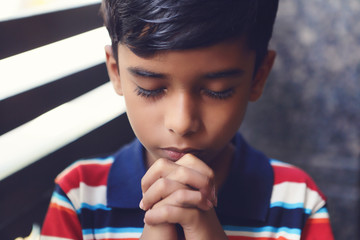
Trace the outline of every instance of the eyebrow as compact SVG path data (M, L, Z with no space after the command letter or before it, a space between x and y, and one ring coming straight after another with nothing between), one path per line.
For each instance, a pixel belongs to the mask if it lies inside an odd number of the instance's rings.
M214 72L207 73L201 76L202 79L214 80L217 79L223 79L237 77L241 76L244 72L243 70L234 68L235 69L231 69ZM127 67L128 70L132 75L141 77L159 79L169 79L170 77L166 74L153 72L139 67Z
M229 69L227 70L221 71L209 73L205 74L204 77L206 79L210 79L208 80L214 79L229 78L242 76L240 75L244 74L244 71L240 69Z
M165 79L169 77L166 74L158 73L157 73L150 71L137 67L130 67L126 69L133 75L141 77L150 78L161 79Z

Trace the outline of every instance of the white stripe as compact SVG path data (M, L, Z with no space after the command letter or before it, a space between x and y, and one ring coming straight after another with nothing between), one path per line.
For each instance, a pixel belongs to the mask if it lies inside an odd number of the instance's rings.
M305 183L283 182L282 183L274 185L272 194L271 199L271 203L282 202L289 204L296 204L303 203L303 208L310 209L313 214L315 212L326 203L317 192L308 188Z
M49 236L41 235L40 238L40 240L71 240L73 239L65 238L57 237Z
M73 211L74 211L74 209L72 205L68 202L56 197L57 196L54 196L51 198L51 202L63 207L64 207Z
M294 234L288 233L282 231L277 233L269 232L263 231L265 232L256 232L238 231L230 231L226 230L225 232L227 236L239 236L250 237L254 237L261 238L259 237L267 238L278 238L281 236L287 238L285 239L297 240L295 239L300 239L300 237L298 234Z
M29 3L25 4L24 5L24 1L13 0L11 1L2 1L2 4L0 4L0 21L10 20L36 15L57 11L89 5L101 2L100 0L69 0L49 1L45 1L46 4L37 5L30 8L22 7L25 5L29 5Z
M82 182L80 182L80 184L79 188L71 189L68 193L67 195L71 201L77 211L78 210L80 209L82 203L84 203L92 206L100 204L106 206L106 186L100 186L92 187L94 186L89 186Z
M318 219L329 218L329 216L328 212L322 212L320 213L316 213L310 216L309 218L312 219Z
M282 162L278 160L272 159L271 158L270 162L272 166L276 166L289 167L294 167L294 166L288 163Z
M54 151L74 141L80 137L120 115L125 112L125 104L122 97L116 95L110 83L108 83L71 101L62 105L15 129L0 136L0 180L23 168Z
M60 173L57 177L58 178L62 178L74 169L80 166L81 165L92 165L90 164L103 165L112 164L114 160L114 158L113 157L109 157L105 159L92 159L82 160L76 161L76 162L72 164Z
M86 240L93 240L95 235L95 239L114 239L131 238L140 238L141 234L142 233L103 233L101 234L93 234L83 235L83 239Z
M102 27L97 29L60 41L20 54L0 60L0 100L7 98L20 93L56 80L69 75L102 63L105 61L105 57L104 46L110 42L106 28Z

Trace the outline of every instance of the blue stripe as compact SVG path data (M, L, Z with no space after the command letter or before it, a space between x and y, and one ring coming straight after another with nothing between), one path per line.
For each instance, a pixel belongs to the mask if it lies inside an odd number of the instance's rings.
M323 207L324 208L320 208L316 213L328 213L327 208Z
M71 201L67 196L66 194L57 183L55 186L55 189L52 196L53 197L61 201L63 201L69 203L73 208L74 210L75 208L75 207Z
M53 192L52 198L53 197L61 201L69 203L71 206L72 204L69 199L62 195L56 192Z
M274 159L270 159L270 164L278 164L289 167L292 167L292 165L288 163Z
M95 229L83 229L82 231L84 235L89 234L96 234L113 233L142 233L143 229L144 228L135 228L129 227L119 228L105 227L107 228Z
M88 209L92 211L95 211L100 209L103 210L109 211L112 209L110 208L109 208L102 204L90 205L86 203L82 203L80 207L81 208L77 210L78 215L79 214L81 213L81 209Z
M271 203L270 207L272 208L275 207L279 207L287 209L295 209L299 208L303 209L306 214L311 214L311 209L308 209L304 208L304 207L303 203L294 203L292 204L279 201L277 202Z
M296 228L291 228L283 227L277 228L269 226L263 227L242 227L225 225L224 227L223 225L223 229L229 231L233 231L252 232L256 233L265 232L273 232L271 233L285 232L289 234L294 234L299 235L301 234L301 230Z
M270 163L273 163L284 164L284 162L274 159L270 159Z
M99 162L104 162L109 160L114 161L114 157L112 156L107 156L109 157L100 158L96 158L84 159L78 160L69 165L66 169L70 169L71 168L75 165L80 163L81 164L85 162L92 162L92 160L95 164L97 160Z

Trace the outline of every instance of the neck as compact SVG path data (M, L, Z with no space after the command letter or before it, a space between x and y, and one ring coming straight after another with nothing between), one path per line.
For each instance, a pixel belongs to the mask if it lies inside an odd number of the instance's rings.
M218 156L213 160L209 166L213 169L215 176L215 184L217 192L221 188L227 177L230 170L231 165L233 157L235 152L235 148L233 144L230 142L224 149L224 150L220 152Z

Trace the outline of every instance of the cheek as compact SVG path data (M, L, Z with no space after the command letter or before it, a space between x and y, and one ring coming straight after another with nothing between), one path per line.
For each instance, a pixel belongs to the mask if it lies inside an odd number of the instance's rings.
M228 128L233 128L234 125L236 127L234 128L240 127L240 125L245 114L246 109L247 105L247 102L243 101L231 101L233 102L226 103L221 106L215 107L217 108L212 108L210 109L211 113L211 117L214 121L209 121L211 125L221 125L225 127L218 127L221 131Z
M239 129L245 114L247 105L246 102L235 102L230 104L224 104L224 106L213 108L209 109L209 114L207 114L206 127L208 132L212 133L211 135L215 137L218 141L222 141L219 139L223 139L227 140L231 139L238 129Z
M159 115L160 117L159 108L155 108L151 105L145 104L144 99L138 96L134 93L129 94L124 94L127 109L127 113L129 121L134 132L138 139L145 145L149 141L150 137L155 137L159 131L158 127L160 123Z

